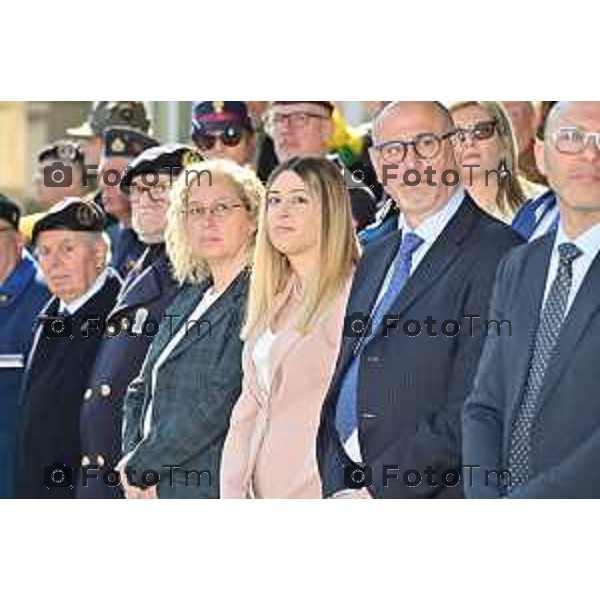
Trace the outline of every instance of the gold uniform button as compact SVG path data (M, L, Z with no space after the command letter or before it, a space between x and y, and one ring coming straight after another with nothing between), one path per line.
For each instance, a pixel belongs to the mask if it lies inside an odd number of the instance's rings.
M111 388L108 384L104 384L99 387L100 395L104 398L110 396L111 392Z
M84 400L88 402L91 398L93 394L93 390L91 388L87 388L84 395Z
M81 462L81 465L84 467L90 466L91 462L90 458L86 455L84 455Z

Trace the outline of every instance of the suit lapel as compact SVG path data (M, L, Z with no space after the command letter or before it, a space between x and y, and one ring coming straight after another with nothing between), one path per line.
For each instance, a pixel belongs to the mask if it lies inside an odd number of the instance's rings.
M513 422L514 412L518 407L525 387L532 353L539 321L548 270L554 242L554 236L547 236L529 246L533 251L530 259L525 266L521 281L526 288L522 306L509 314L512 328L511 351L511 369L512 375L506 383L511 387L507 391L507 396L509 403L507 412L510 416L509 423ZM507 436L505 442L509 442L510 426L506 432Z
M600 254L598 254L591 265L580 287L564 322L557 343L557 348L548 366L541 393L544 399L556 384L563 372L575 355L576 346L580 339L585 333L590 320L600 307Z
M359 264L356 275L354 279L346 312L348 316L358 313L371 314L383 283L392 262L397 253L401 238L399 231L394 231L386 237L377 250L366 255ZM344 372L351 359L354 348L358 340L354 337L343 335L337 372Z
M445 228L437 238L417 268L407 281L404 287L390 309L390 313L401 315L421 296L433 285L438 281L442 275L460 255L462 241L467 236L478 219L480 210L474 204L471 199L467 196L456 213Z
M229 286L199 318L196 325L190 327L184 336L174 348L166 359L165 363L173 360L186 351L189 346L207 337L211 337L214 329L222 319L226 318L232 308L237 302L240 295L246 288L245 284L248 278L248 272L245 268ZM202 298L207 289L212 285L212 281L205 281L191 299L187 299L181 312L185 315L180 319L177 327L173 318L173 329L174 334L181 326L187 327L187 320Z
M160 297L163 292L162 279L169 274L167 272L170 267L166 259L161 259L151 265L130 283L126 287L120 295L117 304L111 313L109 319L114 315L124 310L129 310L133 307L154 302Z

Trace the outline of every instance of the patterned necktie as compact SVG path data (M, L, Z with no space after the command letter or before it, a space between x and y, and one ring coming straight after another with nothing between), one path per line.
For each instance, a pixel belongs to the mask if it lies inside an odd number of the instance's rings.
M526 483L530 477L531 437L533 424L540 406L541 391L548 365L555 349L564 319L572 282L572 262L582 255L582 251L573 243L565 243L558 246L559 262L557 274L553 282L540 318L523 397L512 425L509 454L509 468L512 486Z
M386 315L399 295L410 276L413 254L420 247L424 240L414 233L409 232L404 234L398 251L394 261L394 271L388 287L374 311L371 321L371 333L358 341L359 350L355 352L350 365L344 376L341 386L337 405L335 422L341 441L345 442L351 435L358 425L357 408L357 395L360 360L364 347L371 340L382 323Z

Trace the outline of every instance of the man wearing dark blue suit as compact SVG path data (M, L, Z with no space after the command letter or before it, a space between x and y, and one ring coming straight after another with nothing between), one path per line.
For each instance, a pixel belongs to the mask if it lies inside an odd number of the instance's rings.
M20 207L4 196L0 194L0 498L12 498L13 484L13 474L19 415L18 400L25 365L32 341L37 315L48 300L50 296L37 265L28 251L24 249L24 240L19 231Z
M43 310L34 338L24 377L20 400L22 412L20 419L15 495L19 498L74 498L75 469L80 461L79 415L85 386L99 346L101 325L115 302L121 283L117 274L105 268L107 249L102 232L106 218L101 208L91 202L72 197L55 205L34 225L32 239L38 254L41 268L50 290L54 295Z
M547 121L542 165L552 189L556 191L560 213L558 230L508 254L499 268L491 310L493 318L510 322L512 336L490 336L486 342L473 391L465 405L463 419L463 449L466 462L479 466L465 486L466 495L479 498L600 498L600 489L597 462L600 451L600 404L598 400L598 357L600 353L600 139L600 102L560 102L552 110Z
M398 102L387 106L375 121L372 157L378 176L401 211L400 229L368 248L356 272L338 364L324 405L317 447L324 496L338 498L400 498L460 496L460 486L443 485L443 472L461 467L460 416L463 403L469 393L484 338L484 325L495 271L503 254L521 240L510 228L482 212L458 184L458 170L451 139L455 128L446 108L435 102ZM413 485L418 477L424 478L420 485Z
M102 477L115 467L121 457L121 435L124 398L129 384L139 373L150 344L158 332L158 327L169 327L170 323L164 313L179 289L171 274L171 265L165 251L164 236L171 184L182 166L201 159L196 151L182 144L171 144L146 150L131 163L122 183L122 193L128 197L132 210L132 224L139 238L148 246L140 261L129 274L119 298L108 319L107 337L103 341L85 394L81 417L82 447L83 451L82 464L91 476L87 481L79 480L77 494L79 498L123 498L120 485L107 486Z

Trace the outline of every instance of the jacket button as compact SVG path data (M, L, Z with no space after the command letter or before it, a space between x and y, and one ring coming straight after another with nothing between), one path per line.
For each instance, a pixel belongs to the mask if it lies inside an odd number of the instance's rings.
M84 399L85 401L89 401L92 397L93 393L93 391L91 388L87 388L84 394Z
M100 394L103 398L107 398L111 393L111 388L108 384L104 384L99 387Z
M90 458L86 455L82 456L81 465L84 467L90 466L91 462Z

